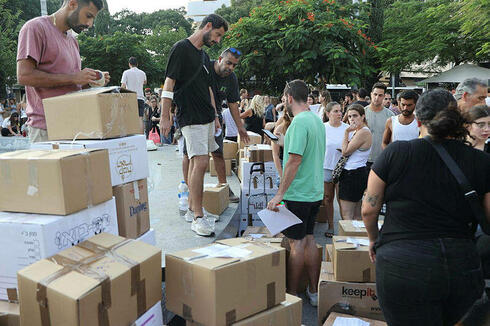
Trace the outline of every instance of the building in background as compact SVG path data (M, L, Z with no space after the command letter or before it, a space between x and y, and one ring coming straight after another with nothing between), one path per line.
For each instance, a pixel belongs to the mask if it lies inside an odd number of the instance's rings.
M229 7L231 4L231 0L196 0L192 1L189 1L187 5L187 13L186 18L192 18L197 25L208 15L213 13L224 5Z

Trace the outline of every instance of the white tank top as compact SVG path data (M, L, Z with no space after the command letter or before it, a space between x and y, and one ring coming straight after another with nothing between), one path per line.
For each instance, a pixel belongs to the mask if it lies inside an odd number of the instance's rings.
M392 124L392 142L400 140L410 140L415 139L419 137L419 129L418 124L416 118L408 125L404 125L399 122L398 116L391 116Z
M344 169L349 170L353 170L366 166L366 165L372 146L369 149L365 150L358 149L351 154L344 167ZM350 132L349 135L349 141L351 140L354 134L354 132ZM369 131L369 127L364 127L361 129L366 129Z

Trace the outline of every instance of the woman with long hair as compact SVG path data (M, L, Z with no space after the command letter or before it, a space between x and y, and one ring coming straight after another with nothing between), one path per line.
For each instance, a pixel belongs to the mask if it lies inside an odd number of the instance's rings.
M245 112L241 113L240 117L244 120L246 130L251 131L260 135L263 136L263 129L265 125L265 117L264 119L265 105L264 96L259 95L255 95L249 105Z
M328 90L324 90L320 92L319 98L320 106L318 112L319 117L326 122L328 121L328 115L325 115L325 108L327 107L328 103L332 102L331 96ZM327 121L325 121L325 116L327 119Z
M468 128L469 134L467 140L472 144L474 148L490 153L490 146L488 146L487 141L490 135L490 108L485 105L478 105L480 106L475 106L469 109L465 116L469 124Z
M292 119L287 111L288 110L284 110L284 115L283 113L282 121L279 125L275 127L274 131L274 135L278 136L279 141L273 141L271 144L274 164L277 170L280 179L282 176L282 171L283 173L282 166L283 153L284 143L284 138L289 127L292 121Z
M458 109L456 101L450 92L442 89L435 89L422 94L416 105L416 116L421 125L421 138L395 142L386 147L372 166L362 208L363 219L369 236L371 260L376 262L376 283L378 299L388 325L455 325L483 293L484 285L480 260L473 239L477 219L460 185L434 147L439 145L455 162L467 179L476 196L475 200L481 202L484 218L484 227L487 231L490 220L490 156L471 147L466 141L468 133L465 120ZM383 227L378 232L378 215L384 202L387 207Z

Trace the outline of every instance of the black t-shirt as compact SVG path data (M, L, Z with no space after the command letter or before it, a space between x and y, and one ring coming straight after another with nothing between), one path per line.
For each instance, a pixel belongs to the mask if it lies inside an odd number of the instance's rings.
M216 102L217 110L219 114L221 114L222 108L222 103L225 99L229 103L235 103L240 101L240 98L237 78L234 72L229 75L225 77L222 77L217 74L214 68L215 61L211 61L210 64L212 68L211 73L214 81L213 86L213 90Z
M359 104L363 106L364 107L368 106L370 104L366 101L357 101L352 104Z
M463 238L472 238L468 223L475 221L471 208L466 200L458 183L430 143L422 139L417 139L409 141L398 141L391 144L383 151L372 166L372 170L386 183L385 194L385 200L387 208L384 224L381 230L378 246L393 240L404 239ZM461 169L482 200L486 193L490 191L490 155L475 149L457 140L445 140L442 144Z
M174 100L178 107L177 118L180 128L187 125L204 124L214 121L215 117L215 110L211 103L209 88L213 84L210 72L210 62L209 57L202 49L198 50L187 38L176 43L171 50L166 72L166 76L176 81L174 89ZM180 89L187 81L193 77L199 68L200 72L194 80L186 87L181 92ZM202 56L204 53L204 66Z

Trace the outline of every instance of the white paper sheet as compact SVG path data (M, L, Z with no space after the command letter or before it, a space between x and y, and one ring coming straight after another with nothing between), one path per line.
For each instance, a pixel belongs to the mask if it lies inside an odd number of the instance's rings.
M347 238L346 241L347 243L354 244L357 246L369 246L369 240L367 239L363 239Z
M195 252L201 254L200 258L205 258L209 257L214 258L243 258L253 253L249 250L241 248L228 246L220 244L215 244L210 246L193 250ZM195 259L198 257L192 257L189 259Z
M302 223L302 221L284 206L278 206L279 211L276 212L266 209L258 212L258 215L269 231L273 236L281 232L290 226Z
M337 317L334 322L333 325L334 326L368 326L371 324L368 322L366 322L360 319L356 318L341 317Z

